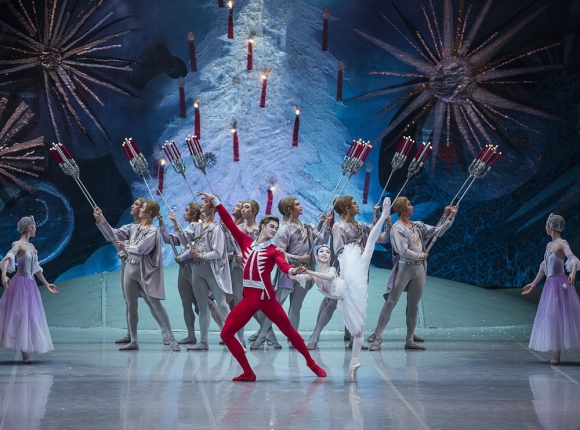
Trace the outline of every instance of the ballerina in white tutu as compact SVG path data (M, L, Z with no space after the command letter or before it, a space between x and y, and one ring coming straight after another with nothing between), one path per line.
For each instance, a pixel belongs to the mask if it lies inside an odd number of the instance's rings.
M48 327L45 314L37 285L34 279L35 275L51 293L58 293L55 285L48 282L43 275L42 269L39 264L36 249L28 240L36 234L36 226L34 217L24 217L18 222L17 229L21 235L20 239L12 244L12 248L1 262L2 272L2 283L5 290L0 300L0 348L16 349L21 351L24 364L32 364L28 352L45 353L54 349ZM18 262L18 271L11 281L5 273L15 271L15 262Z
M370 231L364 250L354 243L345 245L344 250L338 257L340 268L340 276L334 267L328 267L331 259L331 249L324 244L315 250L318 263L318 272L307 270L306 274L294 276L298 281L304 283L312 278L316 283L319 290L326 297L337 300L337 306L343 316L344 324L354 338L352 349L352 356L349 368L351 381L355 381L357 369L361 366L358 357L364 341L363 329L366 316L368 277L368 271L375 245L380 235L383 223L389 221L390 207L391 203L389 198L384 199L382 213L378 221Z

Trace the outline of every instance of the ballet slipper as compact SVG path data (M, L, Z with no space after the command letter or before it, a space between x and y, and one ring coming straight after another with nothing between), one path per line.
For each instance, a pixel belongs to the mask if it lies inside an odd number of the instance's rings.
M352 358L350 364L349 369L349 373L351 382L352 382L356 381L357 371L359 367L360 369L361 364L358 360L357 358Z
M249 373L248 373L245 372L240 375L235 377L232 379L233 381L242 382L252 382L256 381L256 376L253 372Z
M413 336L413 340L414 342L418 342L421 343L426 341L422 338L416 335Z
M404 348L406 349L413 350L426 350L426 348L424 346L416 344L415 342L410 342L406 343Z
M560 364L560 352L556 352L550 361L551 366L552 365L556 365Z
M375 338L375 339L372 343L369 348L370 351L377 351L381 349L381 347L382 339L378 338Z
M367 339L367 342L372 343L376 338L376 333L373 332Z
M187 350L198 351L204 351L210 349L206 340L202 339L199 343L196 344L191 346L187 346Z
M280 343L276 342L271 345L274 349L282 349L282 345ZM293 347L290 343L290 348L294 348Z
M257 332L255 333L248 338L248 341L253 342L259 337L259 332Z
M261 337L259 336L252 344L250 347L251 350L256 350L260 348L266 341L266 339L265 337Z
M178 341L177 343L180 344L194 344L194 346L197 342L197 340L195 336L193 337L187 337L183 339Z
M306 365L319 377L326 377L327 375L326 371L322 368L319 366L313 361L312 363Z
M125 336L125 337L115 340L114 344L126 344L131 342L131 340L130 336Z
M120 351L139 350L139 345L134 341L131 342L123 347L119 348Z
M178 344L175 340L174 338L172 341L171 339L169 345L172 351L179 352L181 349Z
M26 352L22 352L22 357L24 365L25 364L32 364L32 361L28 353Z
M319 338L317 337L311 336L307 345L307 349L310 350L315 350L319 341Z
M223 345L221 346L225 345L225 342L222 340L220 340L219 343L219 345Z

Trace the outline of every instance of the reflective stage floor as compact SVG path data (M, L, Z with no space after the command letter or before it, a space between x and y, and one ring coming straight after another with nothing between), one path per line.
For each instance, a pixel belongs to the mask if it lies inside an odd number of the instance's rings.
M548 364L551 354L537 354L527 349L530 326L508 328L426 329L417 332L426 338L427 351L405 351L403 330L387 330L382 351L362 353L357 383L350 383L348 376L349 352L337 331L325 334L313 356L328 373L328 377L317 379L306 366L301 356L284 342L282 350L263 349L247 353L258 376L256 383L233 383L230 379L241 371L226 349L218 345L218 334L211 334L209 352L172 352L162 345L159 332L143 332L140 336L140 351L119 352L113 341L125 333L120 329L51 329L56 350L44 355L32 355L33 365L24 365L15 351L0 350L0 429L390 429L580 429L580 351L564 353L560 367Z

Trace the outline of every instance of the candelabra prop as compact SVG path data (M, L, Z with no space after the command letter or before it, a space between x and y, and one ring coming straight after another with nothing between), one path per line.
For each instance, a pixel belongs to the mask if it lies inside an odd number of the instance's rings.
M155 200L154 195L146 179L146 175L152 180L148 167L147 160L141 152L132 138L126 138L122 145L126 155L134 172L141 176L148 190L152 200ZM160 196L170 212L172 212L171 206L168 203L161 191L157 189L157 194ZM176 257L179 254L175 246L172 242L170 244Z
M359 139L358 141L352 141L350 146L345 155L341 164L342 174L332 193L330 198L323 212L325 214L329 206L335 198L341 195L352 176L359 172L372 148L369 142L365 142ZM348 173L349 175L337 195L337 191L343 180Z
M414 141L409 137L403 137L399 144L398 148L394 155L391 163L392 169L390 174L384 187L378 202L380 205L380 202L395 171L400 169L405 163L407 159L409 153L413 145Z
M196 168L201 171L205 178L211 191L215 194L210 183L206 172L207 164L207 160L204 154L198 139L196 136L189 136L186 139L186 143L192 158L193 163Z
M393 202L399 197L402 191L410 179L418 173L423 166L427 158L432 151L432 147L430 143L423 143L423 145L419 148L414 157L409 165L408 170L407 178L403 185L396 196L393 200ZM410 150L410 145L407 154L407 156Z
M469 175L451 201L450 206L458 205L471 187L476 179L485 177L487 174L495 164L501 155L501 152L497 153L497 146L487 145L484 149L481 150L477 157L473 160L468 169ZM426 252L429 252L432 247L437 240L439 236L434 236L427 245ZM438 222L437 227L446 222L448 216L444 213ZM458 197L460 198L456 201L455 201Z
M170 163L174 170L177 174L181 175L185 182L192 195L194 200L196 200L196 196L187 180L185 173L186 173L186 165L175 142L173 141L165 141L167 142L163 145L163 149Z
M97 206L94 200L80 178L80 170L77 164L65 147L60 143L57 144L53 143L50 151L64 173L74 179L83 194L93 209Z

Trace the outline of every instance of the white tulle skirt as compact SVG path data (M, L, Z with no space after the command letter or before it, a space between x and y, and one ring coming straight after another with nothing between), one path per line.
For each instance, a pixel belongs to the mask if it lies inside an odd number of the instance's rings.
M344 250L338 258L340 265L340 276L336 282L344 282L346 285L346 291L343 298L338 300L337 306L343 316L345 326L353 336L362 331L366 317L366 312L368 297L367 291L368 283L368 264L363 261L360 247L354 244L349 244L344 247Z

